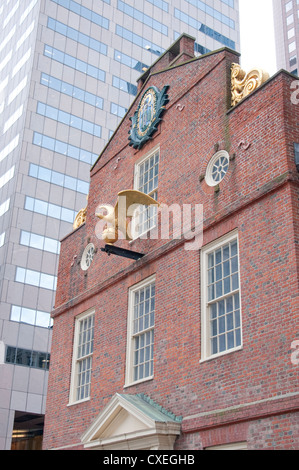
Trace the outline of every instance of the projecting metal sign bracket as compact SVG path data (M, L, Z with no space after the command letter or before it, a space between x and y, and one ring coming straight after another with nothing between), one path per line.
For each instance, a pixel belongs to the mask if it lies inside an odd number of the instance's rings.
M110 253L115 255L132 259L137 260L143 257L146 254L136 252L129 250L124 249L113 245L107 244L106 244L104 248L101 248L101 251L106 252L110 257Z

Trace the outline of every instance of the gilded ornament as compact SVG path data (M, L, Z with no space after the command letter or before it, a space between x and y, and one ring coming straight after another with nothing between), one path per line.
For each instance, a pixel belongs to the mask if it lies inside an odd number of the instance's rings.
M261 69L254 69L247 73L243 70L241 68L239 64L233 63L231 69L231 105L234 106L264 83L269 78L269 74Z
M73 228L74 230L78 228L83 224L87 221L86 220L87 206L86 207L82 209L78 212L76 216L73 224ZM87 199L88 201L88 197L87 195Z
M79 227L84 223L85 223L86 219L86 215L87 207L85 208L80 210L76 216L76 217L73 224L73 229L77 229Z
M130 223L135 210L141 205L152 205L159 206L158 202L148 195L136 190L125 190L118 193L117 201L114 208L110 206L106 206L104 205L97 208L100 209L104 209L107 214L102 214L98 212L94 215L100 219L102 219L108 223L107 227L103 230L102 239L108 244L113 244L119 239L119 232L122 233L126 240L132 240L132 236L130 232Z

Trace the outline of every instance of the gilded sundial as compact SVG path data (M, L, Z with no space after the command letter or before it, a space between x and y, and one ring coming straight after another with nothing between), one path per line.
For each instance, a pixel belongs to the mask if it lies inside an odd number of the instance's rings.
M144 92L134 115L131 119L132 121L132 125L129 134L130 145L134 148L140 149L144 143L148 141L157 129L158 124L162 120L161 117L165 109L165 105L169 102L166 92L169 86L164 86L161 91L153 85Z

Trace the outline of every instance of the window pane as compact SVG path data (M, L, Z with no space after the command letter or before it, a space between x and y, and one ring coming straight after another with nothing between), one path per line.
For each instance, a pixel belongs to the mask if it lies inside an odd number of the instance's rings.
M67 144L63 142L55 140L55 152L60 153L64 155L68 154L67 153Z
M60 110L58 112L58 120L62 123L69 125L70 123L70 114Z
M6 352L6 363L10 363L14 364L15 363L16 355L16 348L8 346Z
M222 281L218 282L216 284L216 297L222 296Z
M76 190L76 179L67 175L65 175L64 178L64 187L74 190Z
M39 286L40 278L40 273L36 271L28 270L26 270L25 281L25 283L36 286Z
M45 327L45 328L49 327L50 323L50 314L45 312L37 311L36 318L36 326Z
M16 306L12 306L11 310L11 314L10 319L13 321L20 321L21 309L21 307Z
M229 293L231 289L230 286L230 278L228 277L224 279L223 284L223 293L225 294Z
M233 321L233 315L232 313L228 315L227 316L227 330L229 330L233 329L234 324Z
M25 282L25 278L26 270L24 268L20 268L18 266L16 272L16 276L15 280L18 282L24 283Z
M39 235L32 233L31 232L30 241L30 246L34 248L41 249L43 249L43 237Z
M238 271L238 257L236 256L231 259L231 269L232 273L234 273Z
M219 352L221 352L225 351L226 347L225 335L224 334L219 336Z
M29 246L30 237L30 233L25 231L23 231L21 232L20 243L24 245Z
M42 144L44 148L46 148L50 150L54 150L55 144L55 140L49 137L45 136L43 136L42 140Z
M234 347L234 332L229 332L227 335L227 348L230 349Z
M58 253L58 244L57 240L51 239L49 238L45 238L44 245L44 250L54 253Z
M21 322L22 322L34 325L35 323L35 310L22 307L21 318Z
M47 213L47 203L43 201L35 199L34 206L34 211L39 213L42 214L46 215Z
M53 171L51 177L51 183L56 184L60 186L63 186L64 182L64 175L61 173Z
M34 199L29 197L26 197L25 204L25 209L33 211L34 207Z
M16 359L15 363L21 365L27 366L31 366L31 351L23 349L17 349Z
M229 261L227 261L223 263L223 276L225 277L229 275L230 273L230 265Z
M53 290L54 286L54 276L41 273L40 278L40 287L47 289Z
M59 219L61 218L61 207L57 206L53 204L49 204L48 211L48 216Z
M29 175L33 177L37 177L38 173L38 166L33 164L30 164Z
M233 256L237 255L237 242L233 242L231 245L231 255L233 258Z
M213 338L211 344L212 342L211 347L211 352L212 354L216 354L218 351L217 337L215 338Z
M222 256L222 252L220 248L219 251L218 249L215 253L215 260L216 264L221 263Z
M234 274L233 276L232 274L232 290L235 290L239 288L238 274Z
M73 211L62 207L61 210L61 219L67 222L73 223L74 219L74 213Z

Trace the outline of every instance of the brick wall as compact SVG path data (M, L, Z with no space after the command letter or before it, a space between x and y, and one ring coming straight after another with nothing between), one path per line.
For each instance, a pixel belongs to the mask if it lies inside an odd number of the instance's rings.
M243 440L247 441L249 448L298 448L298 394L298 366L291 363L291 344L298 336L298 176L294 160L293 141L299 142L299 109L290 102L292 77L282 71L257 91L233 109L229 110L230 88L229 75L230 65L239 59L232 51L224 50L151 75L127 115L91 172L91 182L86 223L62 241L56 300L44 443L44 448L71 446L80 447L80 437L115 393L144 393L177 415L183 415L182 432L176 443L176 449L196 449ZM104 243L96 237L95 208L101 203L115 204L118 191L133 188L134 163L158 144L160 149L158 200L167 204L204 204L204 245L238 228L239 237L243 346L241 350L201 363L200 284L200 251L185 251L183 240L136 240L130 244L120 240L117 245L146 253L145 257L136 262L101 252ZM156 288L154 379L124 389L127 332L128 288L156 273ZM91 399L83 403L68 406L75 317L91 307L95 308L95 335L91 392ZM144 90L152 84L161 89L167 83L169 97L162 123L151 141L138 151L128 146L129 116L133 115ZM216 193L201 178L210 159L217 149L225 149L233 156L228 173ZM91 267L84 274L79 264L84 248L90 240L98 249Z

